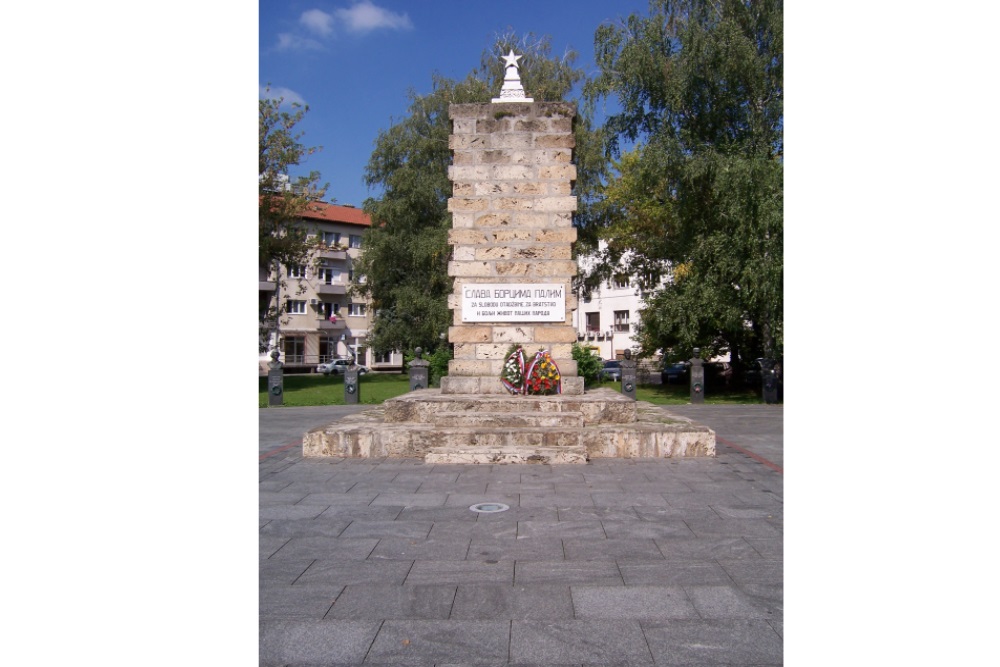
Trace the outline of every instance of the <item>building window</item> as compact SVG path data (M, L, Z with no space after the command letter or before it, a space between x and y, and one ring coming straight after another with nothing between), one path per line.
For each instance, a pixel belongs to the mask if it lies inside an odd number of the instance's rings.
M601 331L600 326L600 313L598 312L586 313L586 331L589 333L597 333Z
M361 249L361 235L350 235L349 240L349 248Z
M319 339L319 363L326 363L338 358L337 348L338 349L339 338L329 337Z
M363 303L350 303L348 307L348 316L355 317L365 317L367 310L367 305Z
M627 275L619 274L614 277L612 284L615 289L625 289L629 288L629 279Z
M374 356L374 364L392 364L392 352L388 352L386 353L376 353Z
M304 337L285 337L284 342L284 358L285 363L303 363L304 359L305 340Z
M287 267L287 276L290 278L305 279L307 276L307 272L305 267L297 265L291 265Z
M614 311L614 330L617 332L629 332L629 311L625 310L621 311Z
M328 319L340 313L340 303L322 302L321 305L320 311L324 319Z
M320 239L322 243L328 246L332 246L339 245L341 237L341 233L337 232L320 232Z
M306 314L306 300L288 300L286 303L286 313L293 314Z
M340 284L341 280L342 271L337 269L327 268L324 267L319 270L319 277L320 281L327 285Z

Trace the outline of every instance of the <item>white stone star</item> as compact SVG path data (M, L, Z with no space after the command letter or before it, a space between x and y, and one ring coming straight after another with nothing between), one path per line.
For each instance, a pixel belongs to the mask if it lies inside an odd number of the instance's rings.
M500 57L505 61L505 68L512 67L518 67L517 61L523 56L516 56L511 48L508 55Z

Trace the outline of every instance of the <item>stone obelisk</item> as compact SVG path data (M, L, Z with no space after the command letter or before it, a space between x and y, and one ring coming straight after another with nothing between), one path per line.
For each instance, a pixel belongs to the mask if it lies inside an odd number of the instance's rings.
M453 183L453 195L447 204L453 220L448 243L454 248L448 274L454 279L454 290L448 302L454 317L447 337L454 346L454 357L440 386L443 394L506 394L499 378L507 351L512 343L521 344L529 355L543 348L551 353L562 374L562 394L582 395L583 383L570 352L577 336L570 316L577 305L570 286L578 268L571 252L577 233L571 222L578 200L570 193L577 169L572 163L574 104L562 102L536 102L526 96L519 77L518 57L511 50L505 60L505 79L499 96L489 104L456 104L448 108L454 127L449 143L454 158L448 174Z

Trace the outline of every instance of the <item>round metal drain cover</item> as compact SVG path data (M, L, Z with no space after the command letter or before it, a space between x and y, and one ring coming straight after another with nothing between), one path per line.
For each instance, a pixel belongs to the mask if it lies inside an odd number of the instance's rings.
M493 513L505 511L509 509L508 505L501 503L480 503L468 507L471 511L483 513Z

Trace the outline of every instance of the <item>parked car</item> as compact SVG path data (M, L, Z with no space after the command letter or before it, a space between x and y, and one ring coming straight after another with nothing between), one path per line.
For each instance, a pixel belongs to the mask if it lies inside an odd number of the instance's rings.
M704 365L704 374L706 387L720 389L729 389L731 385L733 372L732 365L728 362L706 362Z
M337 359L327 363L319 364L316 368L316 372L326 375L335 374L343 374L352 363L351 359ZM367 367L359 364L358 369L359 374L363 375L371 370Z
M666 364L661 371L661 380L663 384L678 383L688 382L689 378L689 372L690 362L679 362Z
M601 380L611 380L617 382L621 380L621 366L619 360L609 360L604 362L604 365L601 371L600 376Z

